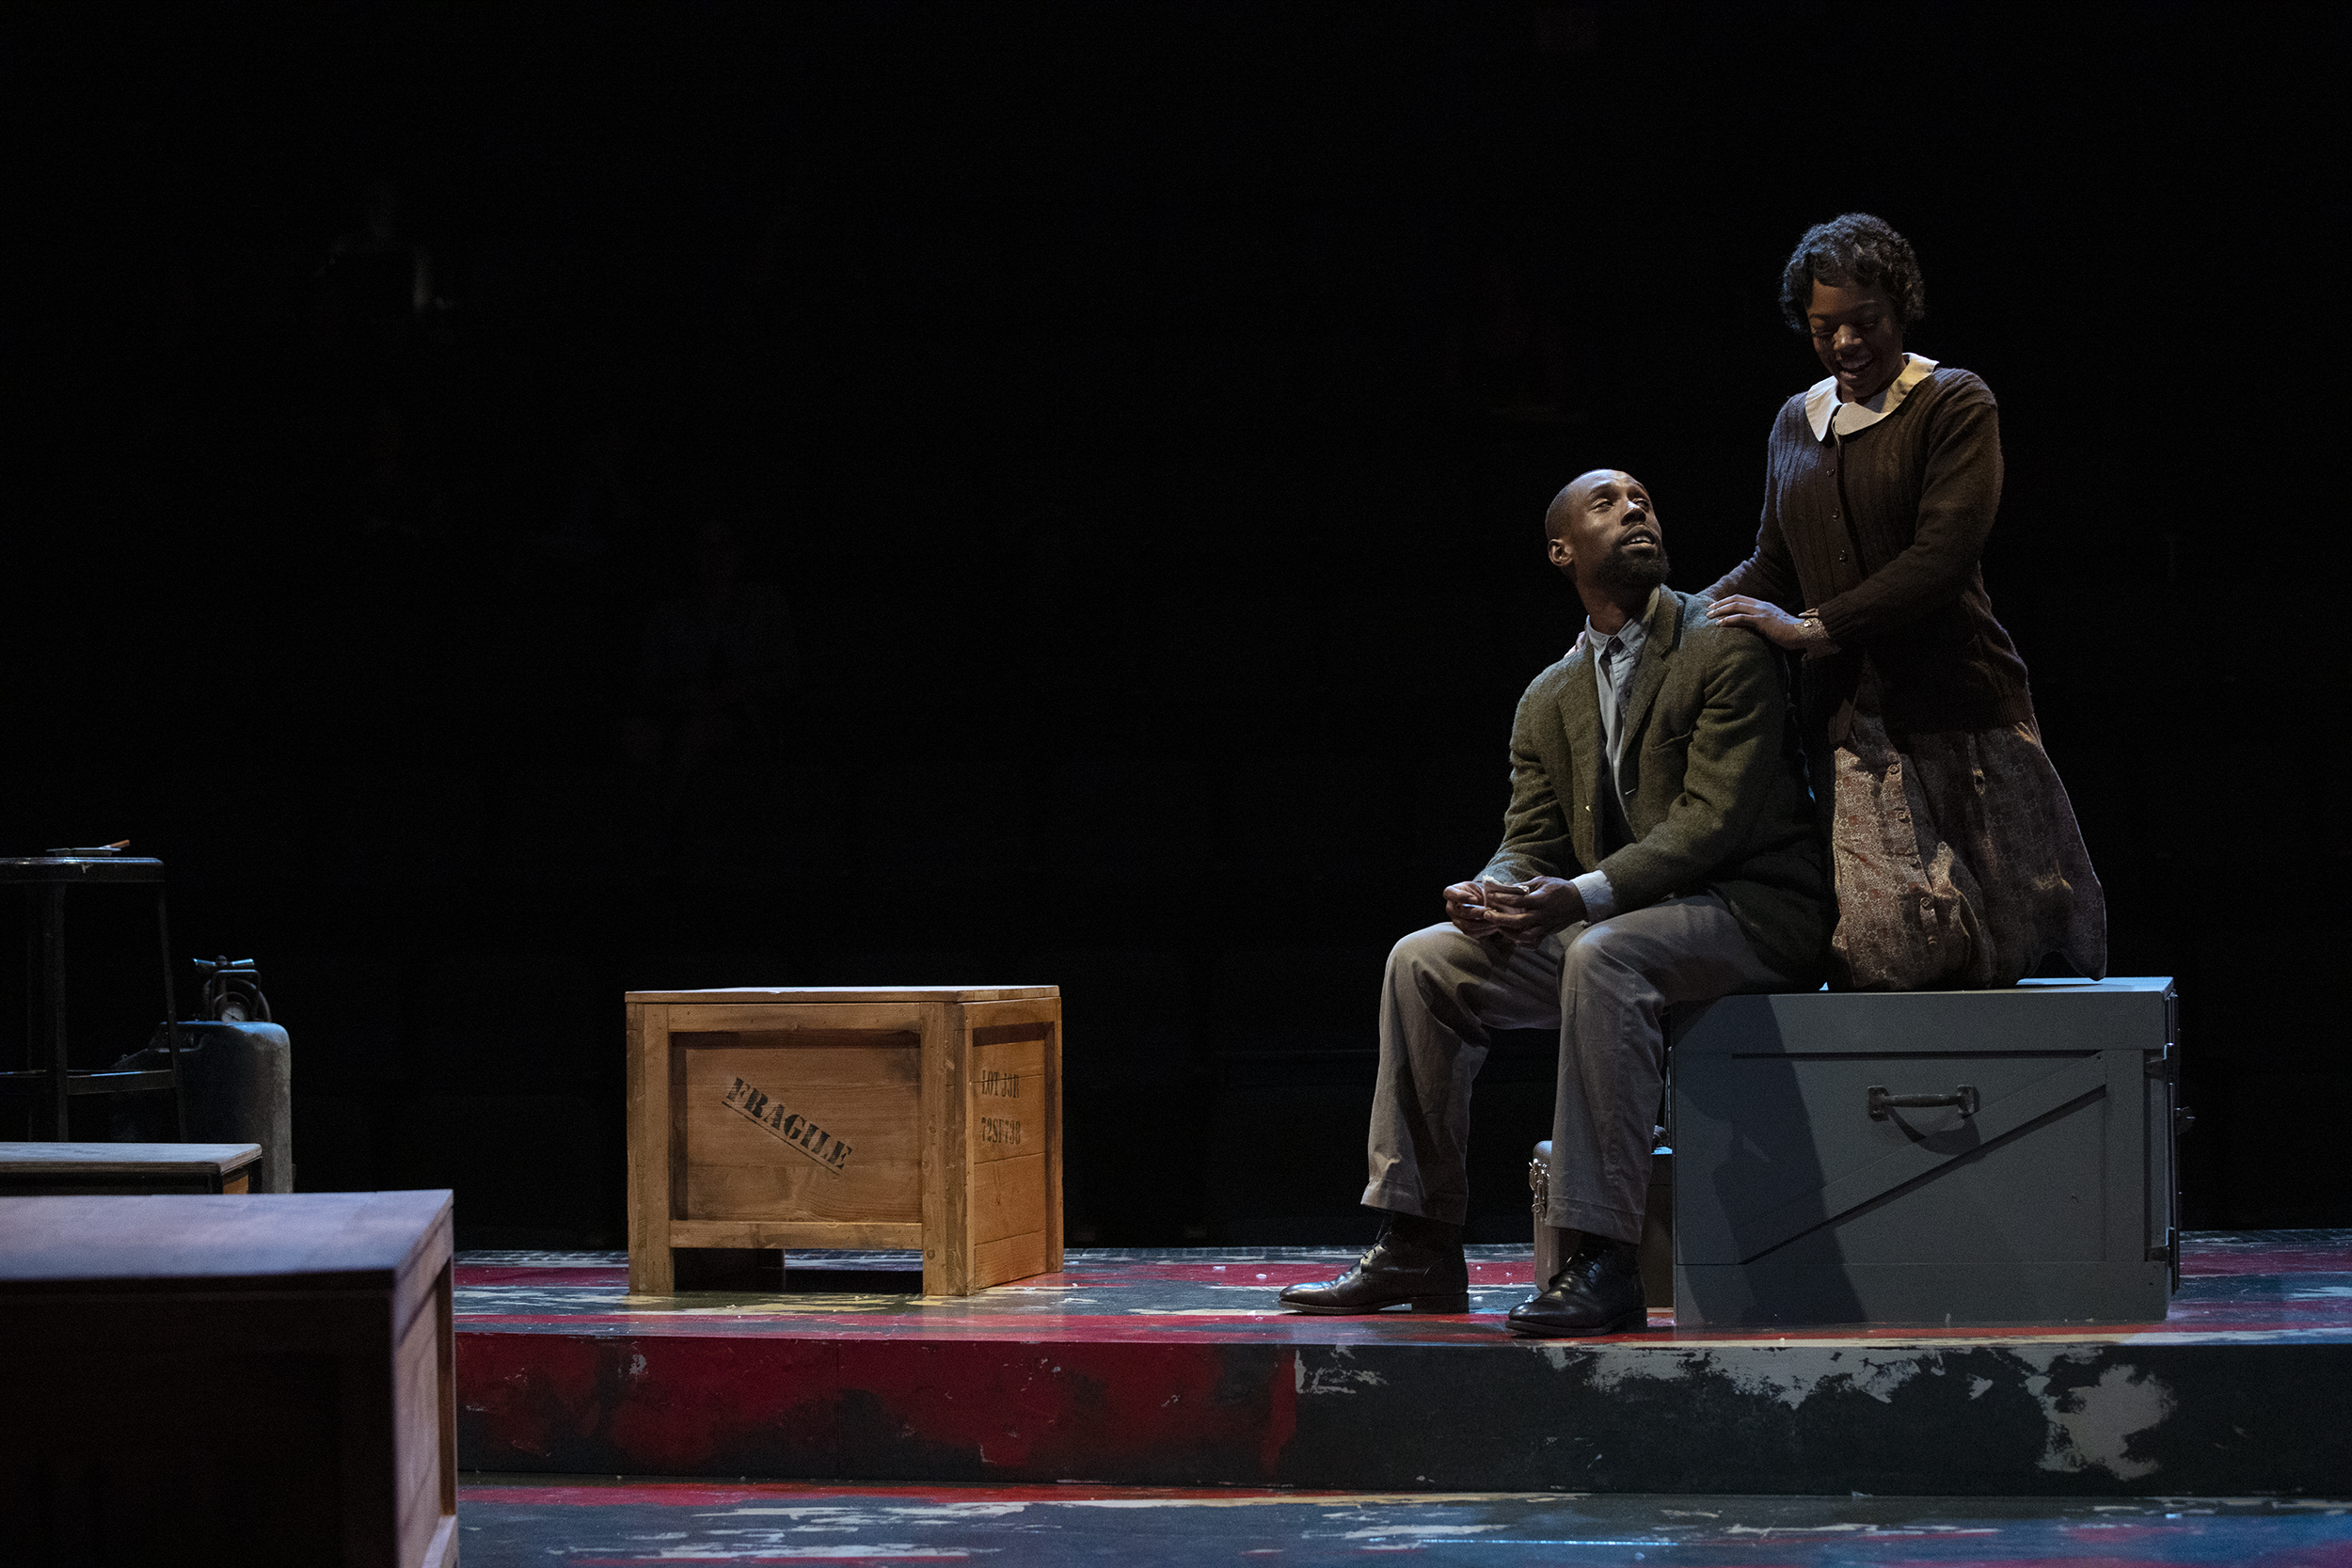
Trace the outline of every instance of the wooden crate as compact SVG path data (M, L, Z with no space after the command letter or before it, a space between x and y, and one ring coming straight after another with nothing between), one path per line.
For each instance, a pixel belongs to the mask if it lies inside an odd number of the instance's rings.
M0 1341L10 1348L7 1420L0 1422L0 1505L12 1561L285 1564L289 1568L446 1568L456 1557L451 1194L429 1191L365 1194L0 1197Z
M246 1194L252 1177L259 1174L263 1149L257 1144L0 1142L0 1196L84 1196L177 1193Z
M630 1291L661 1295L675 1289L673 1247L921 1249L925 1293L953 1296L1060 1268L1063 1255L1060 1111L1060 1004L1058 988L776 988L628 993Z

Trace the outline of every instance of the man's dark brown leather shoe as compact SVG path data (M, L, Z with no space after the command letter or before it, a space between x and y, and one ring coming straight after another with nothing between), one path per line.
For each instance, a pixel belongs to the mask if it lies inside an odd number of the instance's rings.
M1467 1268L1457 1227L1406 1215L1389 1214L1378 1238L1345 1275L1329 1281L1288 1287L1279 1293L1280 1305L1299 1312L1329 1315L1375 1313L1401 1304L1417 1312L1463 1313L1468 1311Z
M1646 1327L1646 1308L1635 1243L1588 1236L1541 1293L1513 1308L1506 1319L1507 1327L1516 1334L1549 1337L1583 1337L1639 1331Z

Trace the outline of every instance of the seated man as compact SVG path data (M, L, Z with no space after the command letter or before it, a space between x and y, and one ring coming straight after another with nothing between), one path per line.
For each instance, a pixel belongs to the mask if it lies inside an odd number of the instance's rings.
M1503 843L1479 879L1443 890L1449 921L1405 937L1391 952L1381 999L1379 1074L1371 1120L1366 1205L1385 1212L1378 1241L1343 1277L1282 1291L1286 1307L1315 1313L1466 1310L1467 1140L1470 1091L1493 1029L1557 1026L1559 1045L1547 1223L1562 1230L1562 1270L1508 1316L1512 1331L1549 1336L1598 1335L1644 1327L1646 1308L1636 1262L1662 1076L1665 1008L1742 990L1812 990L1820 981L1834 911L1779 655L1759 637L1710 621L1700 599L1663 587L1669 566L1657 514L1644 486L1624 471L1596 470L1575 480L1553 499L1545 519L1549 558L1573 582L1590 619L1574 647L1533 682L1518 705L1512 741L1513 788Z

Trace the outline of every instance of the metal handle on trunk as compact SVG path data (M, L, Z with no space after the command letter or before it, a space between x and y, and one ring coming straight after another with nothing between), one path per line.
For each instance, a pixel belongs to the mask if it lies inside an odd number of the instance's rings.
M1883 1086L1872 1085L1867 1090L1867 1110L1871 1119L1886 1119L1894 1109L1919 1109L1956 1106L1963 1117L1972 1117L1978 1112L1979 1101L1978 1091L1973 1085L1961 1085L1951 1094L1931 1094L1895 1095Z

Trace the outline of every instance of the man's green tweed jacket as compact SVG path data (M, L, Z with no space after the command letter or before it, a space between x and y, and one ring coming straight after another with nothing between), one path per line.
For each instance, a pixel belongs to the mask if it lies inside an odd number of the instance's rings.
M1758 634L1709 621L1699 598L1662 588L1654 594L1644 620L1645 641L1628 699L1617 788L1634 840L1604 857L1599 854L1600 792L1610 784L1593 663L1582 640L1531 684L1518 706L1512 741L1513 787L1503 840L1482 877L1515 883L1542 874L1568 879L1595 868L1607 876L1621 912L1679 895L1718 893L1763 957L1795 977L1818 979L1822 972L1835 907L1780 657Z

